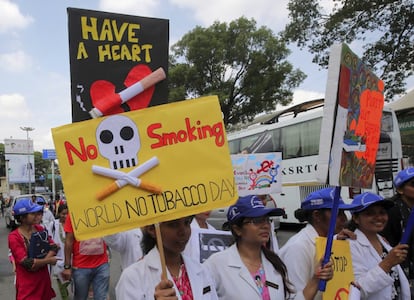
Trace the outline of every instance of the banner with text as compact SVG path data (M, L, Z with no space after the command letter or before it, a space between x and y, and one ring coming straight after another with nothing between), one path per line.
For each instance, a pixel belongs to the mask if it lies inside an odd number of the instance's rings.
M265 194L280 193L282 189L282 184L281 180L282 176L281 168L282 158L281 152L276 152L272 153L241 154L231 155L234 170L234 174L239 196Z
M327 282L326 290L323 294L322 298L325 300L330 300L334 299L341 300L347 300L349 295L350 284L354 279L352 263L352 258L350 248L349 241L343 240L333 240L331 259L330 259L333 264L334 275L332 279ZM325 249L326 242L326 238L320 237L316 237L316 254L318 258L323 256Z
M68 17L71 82L72 108L72 122L80 121L103 115L110 115L166 103L168 96L167 80L163 80L168 72L169 20L150 18L71 8L68 8Z
M154 223L173 219L231 205L238 197L219 101L216 95L188 101L183 101L76 123L52 129L52 132L66 195L75 232L79 240L102 236Z
M325 95L324 112L320 140L317 179L333 186L346 186L364 188L372 188L378 146L380 134L382 111L384 103L384 84L344 43L332 46L330 55L327 86Z

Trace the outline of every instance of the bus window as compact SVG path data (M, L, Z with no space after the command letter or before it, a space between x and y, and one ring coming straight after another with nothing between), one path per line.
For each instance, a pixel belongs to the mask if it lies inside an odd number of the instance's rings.
M319 150L319 142L321 122L321 117L307 122L304 122L282 128L282 140L281 144L283 147L283 158L293 158L313 155L317 155Z
M228 143L230 154L236 154L240 152L240 139L236 139L234 140L229 140Z
M392 112L383 111L382 118L381 127L381 131L384 132L392 132L393 130L393 117L391 113Z

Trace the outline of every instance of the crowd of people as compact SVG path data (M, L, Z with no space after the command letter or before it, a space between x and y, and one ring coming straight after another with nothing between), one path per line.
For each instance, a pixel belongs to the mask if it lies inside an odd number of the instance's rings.
M273 233L271 229L271 217L284 215L284 211L279 208L267 208L260 196L254 195L239 197L238 201L227 210L227 227L231 232L234 242L231 246L210 256L205 262L200 263L200 253L188 246L190 240L199 238L194 233L201 229L216 230L207 222L208 212L130 230L101 238L77 241L66 204L61 205L50 216L43 202L35 197L21 200L12 208L20 226L9 234L9 257L15 268L16 299L52 299L57 296L52 287L52 280L56 280L61 299L108 299L110 272L108 248L120 252L122 273L116 285L116 298L121 300L138 299L239 299L243 300L298 299L322 299L322 293L317 286L321 280L328 282L335 276L332 262L323 263L323 258L317 256L315 241L317 237L327 237L334 203L334 188L324 188L308 194L295 214L299 221L306 222L305 227L289 239L280 249L272 250L268 243ZM408 168L399 172L394 179L396 194L390 200L369 192L357 195L349 205L339 198L339 212L336 218L335 238L349 240L354 280L351 284L358 289L360 299L393 300L406 300L413 299L411 295L414 278L414 241L412 233L407 243L400 243L414 204L414 168Z

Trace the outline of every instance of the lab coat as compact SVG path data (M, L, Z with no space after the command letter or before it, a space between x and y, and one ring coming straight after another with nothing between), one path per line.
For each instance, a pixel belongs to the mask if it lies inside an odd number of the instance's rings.
M191 227L191 234L186 246L183 252L183 254L194 259L198 261L200 261L200 246L198 241L199 237L199 233L205 231L206 229L201 228L195 218L194 217L190 225ZM211 225L207 223L208 228L207 229L211 231L216 231L216 229Z
M317 265L320 259L316 258L316 239L319 235L311 224L307 224L303 229L289 239L285 245L281 247L278 253L280 257L285 264L287 268L289 279L298 293L302 293L308 282L313 276ZM322 293L318 291L313 300L318 300L322 299Z
M51 226L51 222L52 224L55 220L55 218L53 214L50 210L49 208L45 208L44 206L43 212L42 221L41 221L43 225L47 228Z
M382 259L375 249L371 244L363 232L357 229L354 233L358 236L356 240L350 240L350 245L352 258L352 262L355 280L361 288L361 299L374 300L387 300L391 299L391 288L394 282L393 278L378 266ZM403 300L410 299L410 290L408 281L403 271L399 265L393 267L396 268L398 272L401 285L401 292L400 299ZM385 249L389 252L393 248L387 244L381 236L378 237Z
M221 252L216 253L209 257L204 263L210 271L213 277L219 299L228 300L228 299L249 300L261 300L262 297L252 276L242 261L237 248L236 244L234 244ZM281 275L277 272L273 266L265 257L262 252L262 265L265 271L266 281L270 282L272 286L268 285L269 294L271 300L276 299L285 299L283 281ZM295 298L292 294L290 299L303 299L301 294Z
M140 244L143 236L142 232L140 228L137 228L130 230L111 235L105 236L104 240L109 247L114 250L120 253L121 259L121 269L123 270L133 263L138 261L143 255L142 249Z
M160 283L162 270L158 249L155 246L143 259L138 262L131 265L123 271L116 286L116 298L124 300L133 300L154 299L155 287ZM184 262L189 278L194 300L214 300L218 299L211 276L201 264L188 257L183 255ZM182 299L177 288L174 283L177 299ZM167 278L173 282L172 277L167 268Z

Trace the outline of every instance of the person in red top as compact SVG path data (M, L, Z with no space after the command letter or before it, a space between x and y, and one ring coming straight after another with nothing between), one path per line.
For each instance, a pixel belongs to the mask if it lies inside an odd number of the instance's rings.
M107 299L109 288L110 271L106 246L102 238L91 239L84 241L78 241L74 235L70 214L68 214L64 226L64 230L66 234L64 254L64 270L61 275L66 281L72 278L74 286L74 299L83 300L87 300L90 285L92 285L94 298L100 300Z
M58 248L42 226L36 223L36 214L43 212L43 207L32 202L30 198L23 198L17 202L13 208L13 212L20 225L17 229L11 232L8 237L8 242L12 257L14 258L16 267L16 300L34 299L49 300L55 297L56 295L52 287L48 265L55 265L57 261L56 254ZM47 246L45 246L44 254L36 256L41 258L34 258L29 255L31 246L36 242L31 241L33 235L37 235L41 236Z

